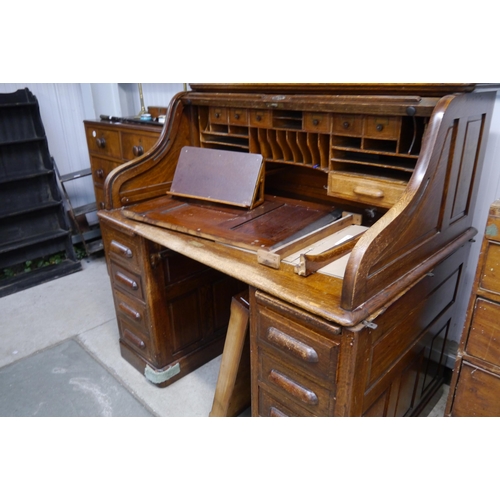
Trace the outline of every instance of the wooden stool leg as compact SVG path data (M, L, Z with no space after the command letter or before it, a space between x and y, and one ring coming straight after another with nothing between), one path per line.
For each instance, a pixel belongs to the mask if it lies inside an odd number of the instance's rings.
M210 417L219 417L234 416L245 409L250 404L250 393L249 360L242 359L246 342L249 319L248 298L248 292L232 297L230 317L216 388ZM243 356L249 358L249 351ZM242 386L235 390L236 385Z

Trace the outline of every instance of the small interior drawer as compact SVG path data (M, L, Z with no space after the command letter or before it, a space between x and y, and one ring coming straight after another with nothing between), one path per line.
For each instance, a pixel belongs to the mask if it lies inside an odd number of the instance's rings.
M376 139L396 140L399 138L401 126L401 117L375 116L366 116L364 119L364 129L363 133L364 137Z
M209 119L211 123L216 124L227 124L228 122L228 112L227 108L221 107L210 107L209 110Z
M305 112L303 116L303 128L307 131L311 132L315 132L330 133L331 126L331 122L330 115L326 113L315 113Z
M255 127L268 128L272 128L272 112L267 110L251 110L249 114L249 125Z
M363 120L362 116L358 115L342 114L337 114L333 116L332 132L337 135L341 135L361 137L363 128Z
M335 197L390 209L401 197L406 187L406 183L402 181L398 181L341 172L330 172L328 182L328 195Z
M229 119L229 123L233 125L236 125L247 126L248 122L248 113L246 109L240 109L232 108L228 110Z

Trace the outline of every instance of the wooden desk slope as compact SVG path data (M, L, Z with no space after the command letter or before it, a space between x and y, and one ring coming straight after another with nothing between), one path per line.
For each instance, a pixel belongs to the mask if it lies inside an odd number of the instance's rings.
M252 396L253 416L365 416L417 415L442 382L443 353L453 320L455 304L471 240L476 231L470 226L494 96L477 85L339 86L243 86L194 84L194 91L180 94L172 100L160 140L146 155L111 172L105 183L106 210L99 212L115 296L122 354L156 384L167 385L221 351L232 296L249 286ZM367 230L354 243L342 278L319 273L313 264L303 277L280 256L270 265L243 237L227 241L206 224L194 230L187 213L195 206L189 203L178 224L160 214L174 176L180 152L187 146L261 154L265 163L265 198L288 199L290 204L321 205L360 215Z

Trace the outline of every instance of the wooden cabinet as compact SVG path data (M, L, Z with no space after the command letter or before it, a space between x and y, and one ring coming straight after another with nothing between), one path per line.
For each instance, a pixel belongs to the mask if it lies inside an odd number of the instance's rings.
M451 416L500 416L500 279L500 200L496 200L491 206L484 236L468 311L451 383L446 415Z
M104 208L104 195L103 190L105 180L111 171L125 163L141 156L154 146L158 140L162 129L161 125L135 123L137 124L104 121L84 121L85 131L89 153L97 207Z

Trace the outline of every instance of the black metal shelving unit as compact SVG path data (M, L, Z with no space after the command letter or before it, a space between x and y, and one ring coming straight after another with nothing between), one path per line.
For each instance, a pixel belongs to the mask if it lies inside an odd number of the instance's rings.
M70 274L81 269L81 264L76 257L71 238L71 232L60 193L37 100L29 89L25 88L9 94L0 94L0 271L26 262L64 252L64 258L58 263L0 280L0 297L28 288L37 284Z

